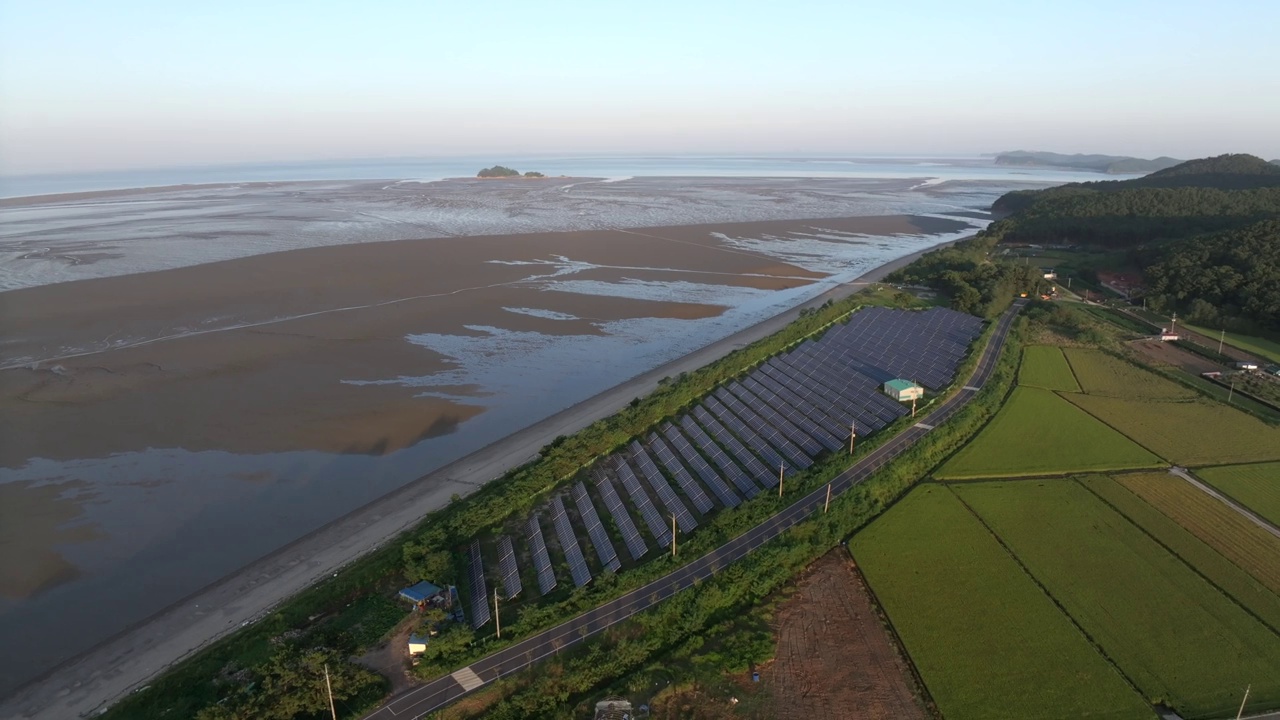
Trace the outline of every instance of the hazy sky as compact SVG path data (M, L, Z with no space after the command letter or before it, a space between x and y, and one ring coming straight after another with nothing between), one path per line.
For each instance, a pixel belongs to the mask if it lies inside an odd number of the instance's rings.
M616 152L979 153L1017 148L1188 157L1239 151L1280 158L1280 0L1260 0L861 2L855 0L763 2L544 0L430 2L241 2L0 0L0 171L6 174L250 161L392 156Z

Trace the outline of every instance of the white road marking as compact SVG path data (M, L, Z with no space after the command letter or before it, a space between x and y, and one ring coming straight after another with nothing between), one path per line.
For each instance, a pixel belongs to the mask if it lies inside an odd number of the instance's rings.
M469 692L484 685L484 681L468 666L458 670L451 674L451 677L461 685L465 691Z
M926 430L930 430L934 429L934 426L921 422L923 423L917 423L915 426Z

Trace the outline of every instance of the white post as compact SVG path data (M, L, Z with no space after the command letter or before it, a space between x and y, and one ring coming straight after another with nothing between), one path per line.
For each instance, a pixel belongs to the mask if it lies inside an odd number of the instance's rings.
M830 482L828 485L825 504L824 505L824 514L826 514L829 508L829 502L830 504L832 486Z
M851 423L850 450L850 454L853 455L854 454L856 433L856 420Z
M1225 328L1223 328L1221 332L1219 345L1218 352L1219 355L1222 355L1224 339L1225 339Z
M783 483L785 464L780 462L779 483L779 497L781 498L783 494Z
M676 535L677 531L676 519L676 515L672 513L672 556L675 557L677 553Z
M500 620L498 599L498 590L495 586L494 593L494 614L496 633L497 638L501 638Z
M1234 388L1234 377L1233 377L1230 384L1229 393L1227 400L1228 404L1230 404L1233 396Z
M1240 720L1242 718L1245 707L1247 703L1248 696L1251 688L1251 684L1247 686L1246 691L1236 718L1236 720Z
M330 679L326 663L324 666L326 685L331 712L333 720L337 720L336 710L332 693Z

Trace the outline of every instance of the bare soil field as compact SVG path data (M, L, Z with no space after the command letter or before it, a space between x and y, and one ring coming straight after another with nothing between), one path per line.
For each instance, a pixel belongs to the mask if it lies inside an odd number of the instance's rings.
M1207 372L1224 370L1222 366L1210 360L1180 348L1175 345L1157 340L1139 340L1129 343L1130 347L1136 350L1152 361L1157 363L1176 367L1196 375Z
M929 717L912 686L916 685L907 663L896 648L873 605L868 590L844 548L833 550L815 563L802 575L797 593L783 605L777 615L777 649L775 662L761 675L775 703L773 716L781 720L807 720L811 718L846 718L900 720Z

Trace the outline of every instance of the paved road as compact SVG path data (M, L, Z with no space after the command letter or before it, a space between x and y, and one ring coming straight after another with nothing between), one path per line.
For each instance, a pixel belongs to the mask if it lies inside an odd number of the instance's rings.
M1204 493L1220 501L1237 513L1270 534L1280 538L1280 528L1269 522L1195 477L1183 468L1175 466L1170 468L1169 473L1181 478Z
M875 282L928 251L923 250L882 265L811 300L574 405L433 472L325 526L274 553L193 594L54 669L0 701L0 719L55 720L89 716L218 639L268 614L274 607L417 524L424 515L447 504L452 494L468 495L483 484L534 457L540 449L559 435L568 435L614 413L629 400L652 392L663 378L698 369L736 349L773 334L797 318L804 308L813 308Z
M468 667L393 697L386 705L367 716L368 720L401 720L420 717L441 708L469 692L510 674L524 670L531 665L604 630L711 576L815 513L824 505L827 489L823 485L754 528L709 553L663 577L557 626L479 660ZM1020 300L999 319L997 329L965 386L918 422L862 458L833 481L831 491L834 496L858 484L898 456L931 430L951 417L972 399L993 373L1013 319L1026 302Z

